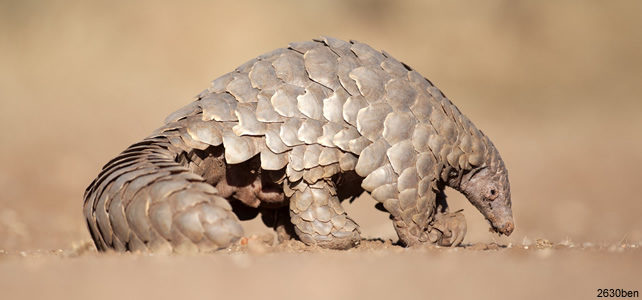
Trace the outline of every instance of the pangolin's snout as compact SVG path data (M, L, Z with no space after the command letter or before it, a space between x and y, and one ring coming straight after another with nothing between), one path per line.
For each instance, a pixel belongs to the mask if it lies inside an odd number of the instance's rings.
M514 228L514 223L511 221L507 221L500 229L499 227L499 232L500 232L505 235L508 236L513 232Z

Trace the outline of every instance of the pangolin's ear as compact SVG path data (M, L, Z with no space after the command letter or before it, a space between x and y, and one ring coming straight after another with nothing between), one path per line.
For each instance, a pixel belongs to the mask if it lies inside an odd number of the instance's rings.
M495 184L488 184L487 188L486 186L485 189L484 194L484 198L490 201L491 201L495 200L498 196L499 194L499 190Z

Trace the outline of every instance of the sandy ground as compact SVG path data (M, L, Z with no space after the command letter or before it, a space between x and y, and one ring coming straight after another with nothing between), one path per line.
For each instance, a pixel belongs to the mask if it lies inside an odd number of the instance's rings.
M483 1L400 1L370 0L216 2L193 0L179 2L147 1L24 1L0 1L0 191L0 290L2 299L161 298L282 298L390 299L395 298L596 298L598 288L642 289L642 204L638 182L642 175L642 18L640 1ZM365 196L345 206L361 226L365 240L359 248L349 251L324 251L296 244L271 245L269 232L255 220L244 223L248 239L230 251L198 256L156 256L99 254L92 248L81 214L82 193L104 163L160 125L162 119L207 86L209 81L255 56L294 41L311 39L322 34L365 42L402 60L430 79L495 142L510 172L516 230L509 238L492 235L480 214L457 192L447 191L453 209L463 208L470 228L463 247L406 249L393 245L396 238L387 216L373 208L374 202Z
M243 299L499 299L588 299L597 297L597 288L639 289L639 264L642 254L639 248L609 248L573 246L538 247L534 245L529 249L519 247L485 250L472 250L468 248L444 249L406 249L377 242L366 242L359 248L343 252L295 247L281 247L276 250L256 245L245 247L238 252L193 256L159 256L83 254L79 257L64 257L75 253L28 253L26 257L2 257L0 278L3 293L16 297L34 299L184 299L229 297Z

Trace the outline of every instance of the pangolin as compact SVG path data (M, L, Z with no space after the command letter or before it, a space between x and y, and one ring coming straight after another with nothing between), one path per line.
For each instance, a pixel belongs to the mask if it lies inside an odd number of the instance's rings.
M466 223L461 212L449 212L444 192L446 185L460 192L489 220L492 230L509 236L514 228L507 170L495 146L438 88L409 66L363 43L325 37L311 41L296 42L253 59L217 79L192 102L168 116L163 126L141 141L132 145L106 164L85 192L83 211L92 237L98 250L157 252L198 252L227 248L244 235L235 208L256 208L283 238L296 237L305 244L335 249L347 249L360 243L360 228L342 209L341 201L365 190L378 202L377 207L388 212L401 244L410 246L429 242L447 246L460 244L466 232Z

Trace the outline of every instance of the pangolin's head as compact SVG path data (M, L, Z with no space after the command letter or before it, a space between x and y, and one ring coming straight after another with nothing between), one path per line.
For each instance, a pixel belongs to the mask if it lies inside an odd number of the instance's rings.
M485 164L471 171L463 177L460 186L461 190L467 198L485 217L490 223L493 231L509 236L514 230L514 223L512 215L510 185L507 171L499 154L492 146L493 149Z

